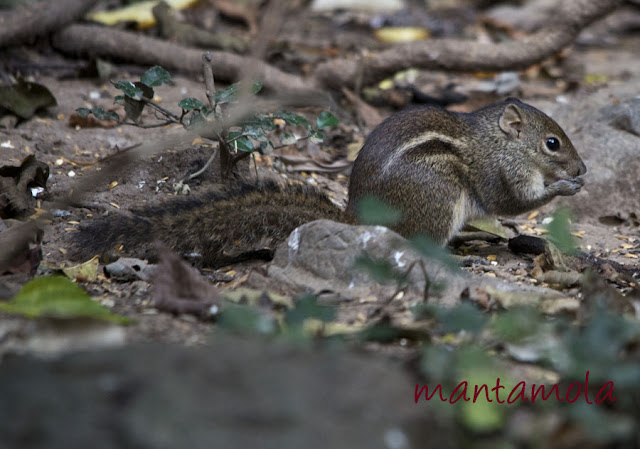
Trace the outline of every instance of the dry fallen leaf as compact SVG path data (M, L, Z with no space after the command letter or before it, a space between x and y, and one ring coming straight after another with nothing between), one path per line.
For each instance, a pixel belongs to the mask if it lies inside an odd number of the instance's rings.
M384 27L375 30L374 34L379 41L386 43L397 43L410 42L427 39L430 35L429 31L427 29L418 27Z
M203 319L210 319L218 315L220 311L220 294L218 289L207 281L197 270L188 264L179 256L164 245L158 244L159 262L152 276L152 295L155 307L159 310L172 313L183 314L191 314Z
M63 273L68 277L73 280L92 281L96 279L98 274L99 258L98 256L94 256L93 258L83 263L76 265L62 268Z
M114 25L119 22L135 22L142 28L154 26L156 22L151 9L159 2L155 1L143 1L121 8L108 11L98 11L91 13L87 16L88 19L108 25ZM198 0L164 0L174 9L183 9L196 3Z

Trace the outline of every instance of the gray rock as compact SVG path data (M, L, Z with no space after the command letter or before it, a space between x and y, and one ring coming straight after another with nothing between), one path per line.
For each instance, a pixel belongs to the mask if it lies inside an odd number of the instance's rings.
M149 281L156 267L155 265L150 265L147 261L134 258L119 258L118 260L109 264L104 267L104 271L106 276L117 281L126 282L138 280Z
M534 293L546 298L562 297L558 292L539 287L512 285L500 279L469 274L460 270L449 270L436 258L424 258L411 248L408 241L396 233L382 226L352 226L327 220L318 220L304 225L293 231L289 238L278 247L273 260L267 267L267 271L253 270L247 284L260 288L269 288L295 294L309 293L332 293L343 300L371 297L390 298L397 290L397 284L381 284L372 279L369 273L355 266L358 257L365 256L375 260L387 262L400 271L405 271L413 265L408 277L408 283L404 297L405 301L422 301L425 285L425 276L418 264L423 263L432 286L440 283L437 293L430 289L429 300L435 300L442 305L456 305L464 291L473 292L478 288L491 287L495 290L510 292L525 292Z
M318 220L299 227L277 248L273 261L268 267L268 280L275 285L285 286L297 294L308 292L336 293L344 299L360 298L369 296L390 297L398 289L396 284L379 284L373 280L368 272L361 268L356 267L356 260L360 257L366 257L378 261L388 262L399 271L405 271L413 265L408 277L408 292L413 296L422 297L425 285L424 275L417 263L422 260L432 283L442 281L446 286L443 295L449 298L458 298L460 293L464 288L464 277L462 272L451 272L445 269L442 264L435 260L424 259L410 247L407 240L384 226L352 226L328 220ZM254 271L249 279L249 284L262 285L266 280L258 271Z

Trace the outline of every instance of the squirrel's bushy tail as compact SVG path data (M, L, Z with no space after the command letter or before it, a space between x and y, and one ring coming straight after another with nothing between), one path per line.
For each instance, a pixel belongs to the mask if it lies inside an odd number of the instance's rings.
M113 215L97 218L82 226L79 233L74 233L71 254L74 259L87 259L98 253L106 260L112 260L117 257L130 256L154 261L157 257L154 241L159 240L183 256L200 254L202 266L217 267L248 259L271 259L277 245L286 239L295 228L305 223L322 218L344 221L343 212L326 195L312 186L288 184L283 186L273 182L264 182L257 185L240 184L166 202L160 205L133 211L133 215Z

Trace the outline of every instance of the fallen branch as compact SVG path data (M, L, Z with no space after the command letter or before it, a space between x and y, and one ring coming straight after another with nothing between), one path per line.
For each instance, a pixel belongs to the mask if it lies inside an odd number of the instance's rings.
M37 37L46 35L63 27L84 16L88 10L94 6L97 0L57 0L53 6L49 0L36 3L24 3L17 8L0 13L0 47L15 45L30 41Z
M286 73L258 59L225 52L212 52L214 77L226 81L238 81L247 72L263 81L267 89L280 92L302 90L318 92L317 87L327 87L339 90L345 87L353 88L357 80L363 84L370 84L381 80L400 70L412 67L423 69L457 71L496 71L525 69L559 52L571 44L584 28L615 10L624 0L574 0L561 3L555 16L549 19L549 25L530 36L496 44L489 44L452 39L432 40L396 45L387 50L371 54L358 60L344 58L326 62L318 66L312 79L306 80L298 76ZM54 46L63 52L122 59L144 65L160 65L170 70L199 75L201 68L201 51L134 33L96 26L73 25L55 34L53 41Z
M572 0L558 3L558 10L554 17L549 19L549 24L532 35L520 39L494 44L490 44L452 39L432 40L396 45L390 49L368 55L358 60L351 58L336 59L318 66L314 74L317 84L336 89L347 87L353 88L360 75L362 84L371 84L387 77L398 71L413 67L421 69L476 72L474 71L486 71L521 70L552 56L571 44L585 27L611 13L621 4L624 0Z
M88 55L94 57L111 58L131 61L143 66L159 65L170 71L194 74L202 74L202 51L185 47L169 42L135 33L100 26L86 25L71 25L54 35L52 42L55 48L66 53ZM234 82L244 78L244 73L249 71L263 82L265 88L274 91L308 90L308 84L300 77L286 73L256 58L240 56L232 53L212 51L214 78L230 82Z

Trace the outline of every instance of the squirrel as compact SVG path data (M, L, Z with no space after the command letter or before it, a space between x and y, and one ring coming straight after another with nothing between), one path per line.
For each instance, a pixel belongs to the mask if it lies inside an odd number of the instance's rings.
M182 254L200 254L202 266L218 267L249 259L271 259L277 245L297 227L307 222L322 218L358 224L358 204L365 196L375 196L402 212L402 220L391 228L407 238L422 233L443 246L461 229L467 220L488 215L516 215L542 206L557 196L572 196L582 188L586 167L567 136L556 122L539 110L513 97L470 113L451 112L437 107L410 108L390 116L375 128L367 138L354 163L350 178L347 207L344 212L319 190L310 186L265 182L253 186L245 184L230 186L195 197L172 201L158 207L135 211L132 216L103 217L82 228L76 241L80 255L90 256L97 253L112 259L116 247L122 244L125 253L153 260L156 256L152 239L158 239Z
M572 196L585 184L581 177L587 169L568 137L556 122L539 110L512 97L470 113L459 113L431 107L404 110L386 119L372 131L356 158L350 178L347 216L356 218L358 202L365 196L374 195L403 212L403 219L393 229L405 236L422 233L444 246L463 226L466 221L488 215L517 215L544 205L557 196Z

